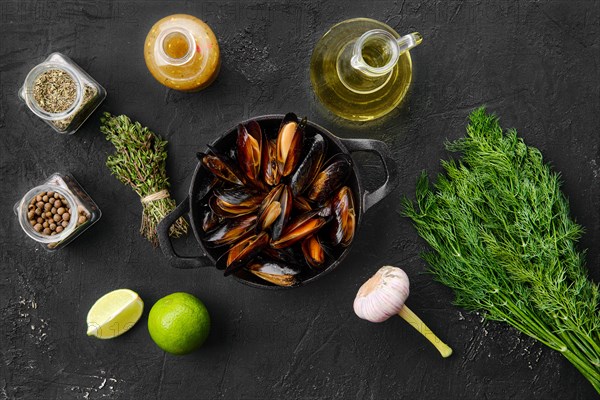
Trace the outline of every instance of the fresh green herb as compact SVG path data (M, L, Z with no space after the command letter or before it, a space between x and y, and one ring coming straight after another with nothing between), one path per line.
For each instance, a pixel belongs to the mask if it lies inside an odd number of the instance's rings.
M539 150L525 145L514 130L503 133L496 117L481 108L471 113L466 138L447 144L448 150L462 153L462 159L441 162L445 170L432 188L424 172L416 187L416 204L404 199L404 212L412 221L419 234L434 250L424 256L435 278L454 290L456 304L470 310L483 311L488 319L505 322L562 354L588 379L600 394L600 318L598 312L600 296L598 285L588 280L584 264L584 255L575 248L583 229L570 218L568 201L560 190L560 179L543 160Z
M116 152L107 158L106 164L113 175L123 183L132 187L141 199L143 210L141 226L141 232L154 246L158 245L156 227L160 221L175 208L175 202L168 193L169 182L166 174L167 142L142 125L138 122L132 122L126 115L113 116L106 111L101 118L101 131L110 142L115 146ZM187 233L187 222L181 217L172 226L169 233L175 238Z

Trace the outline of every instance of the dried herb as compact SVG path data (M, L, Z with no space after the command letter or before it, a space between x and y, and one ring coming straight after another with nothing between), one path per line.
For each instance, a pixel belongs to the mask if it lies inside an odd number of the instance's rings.
M51 121L53 125L57 127L59 130L63 131L67 129L71 123L90 102L95 98L98 93L95 87L86 84L84 87L84 95L81 104L72 114L65 118L60 120Z
M69 73L60 69L51 69L44 72L37 77L34 83L33 94L35 100L42 109L50 113L62 113L69 109L75 101L77 96L77 85Z
M481 108L471 113L466 138L447 144L448 150L462 153L462 159L442 162L446 173L439 176L435 185L430 186L426 173L419 179L416 191L416 204L404 199L404 212L413 222L420 236L426 240L433 251L423 255L436 279L454 290L456 304L470 310L483 311L487 319L505 322L560 353L578 369L600 394L600 324L599 307L600 293L598 285L588 279L584 265L584 254L575 248L583 229L570 218L568 201L560 189L560 179L543 160L538 149L526 146L513 129L504 133L496 118Z
M101 131L110 142L115 146L116 152L108 157L106 164L113 175L123 183L132 187L141 199L143 209L141 227L140 231L154 246L158 245L156 227L163 218L175 208L175 202L168 193L169 184L166 172L167 142L142 125L138 122L132 122L126 115L114 116L106 111L101 118ZM187 222L181 217L172 226L169 233L175 238L187 233Z

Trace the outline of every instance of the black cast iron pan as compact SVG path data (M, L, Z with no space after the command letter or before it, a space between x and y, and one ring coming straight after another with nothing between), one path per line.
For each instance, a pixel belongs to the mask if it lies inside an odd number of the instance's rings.
M161 221L157 229L161 249L173 267L187 269L215 266L216 260L224 251L204 246L202 239L202 217L200 200L204 197L207 185L212 178L212 174L198 163L192 178L187 198ZM322 127L309 121L306 127L306 134L320 133L328 142L328 155L339 153L351 154L360 151L372 152L378 155L382 162L385 175L385 182L377 189L372 192L367 191L363 188L357 166L353 163L352 173L346 183L351 189L355 197L354 201L356 216L356 230L359 230L363 215L367 210L379 202L395 189L398 183L398 173L396 164L390 155L388 147L381 141L370 139L341 139ZM174 250L168 234L170 227L177 219L187 214L192 228L203 255L188 257L179 256ZM342 251L320 272L301 281L300 285L308 284L335 269L343 260L349 252L352 245ZM260 279L249 273L242 272L233 276L236 280L254 287L274 289L282 288ZM237 134L237 126L214 141L211 145L222 151L226 152L235 146ZM252 119L258 122L263 130L276 132L284 116L280 115L268 115ZM245 120L242 124L249 122Z

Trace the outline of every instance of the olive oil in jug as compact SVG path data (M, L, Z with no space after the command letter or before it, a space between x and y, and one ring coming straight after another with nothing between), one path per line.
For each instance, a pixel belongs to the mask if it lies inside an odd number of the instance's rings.
M319 40L312 54L310 68L311 82L316 95L326 108L335 114L343 118L356 121L368 121L384 116L398 106L407 93L412 80L412 61L408 51L422 42L422 36L416 32L402 37L386 24L368 18L357 18L344 21L334 26Z

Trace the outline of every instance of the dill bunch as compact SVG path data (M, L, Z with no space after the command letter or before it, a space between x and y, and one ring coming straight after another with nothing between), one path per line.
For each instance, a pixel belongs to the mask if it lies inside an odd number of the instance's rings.
M423 256L436 280L454 290L455 304L470 310L483 312L488 319L505 322L562 354L586 377L600 394L600 327L599 306L600 294L598 285L589 280L584 265L584 254L576 249L576 244L582 233L582 228L571 219L568 202L560 188L560 179L543 160L539 150L525 145L514 130L503 132L496 117L479 108L471 113L466 137L446 144L448 150L463 154L459 160L441 161L446 174L440 174L432 187L424 171L417 184L415 202L403 199L403 214L411 219L418 233L433 249Z
M111 172L118 180L132 188L140 196L143 209L140 232L155 246L159 245L156 229L159 222L176 207L176 203L170 196L168 191L169 185L168 178L166 174L167 142L138 122L132 122L130 118L124 115L114 116L106 111L100 119L101 125L100 130L115 147L115 153L108 157L106 163ZM178 237L187 233L187 222L181 217L170 228L169 236Z

